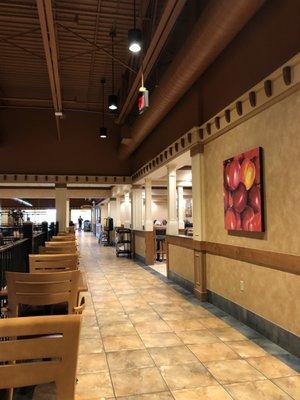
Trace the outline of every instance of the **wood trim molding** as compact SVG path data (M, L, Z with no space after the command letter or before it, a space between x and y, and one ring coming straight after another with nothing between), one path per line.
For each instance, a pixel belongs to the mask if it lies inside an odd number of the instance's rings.
M300 275L300 256L290 254L271 252L273 251L255 249L232 245L203 241L197 241L192 238L180 236L175 236L167 235L167 243L194 250L200 252L206 252L206 253L249 263L284 272L290 273L296 275Z
M201 242L201 248L210 254L224 257L262 266L268 268L297 275L300 275L300 256L263 250L254 249L231 245L209 242Z
M185 248L189 249L194 250L194 241L192 237L183 236L177 235L167 235L166 238L167 245L171 244L174 245Z
M118 184L131 184L132 180L130 176L104 176L96 175L98 176L84 175L50 175L46 174L42 175L24 174L0 174L0 183L25 183L32 184L30 183L69 184L109 184L113 185Z

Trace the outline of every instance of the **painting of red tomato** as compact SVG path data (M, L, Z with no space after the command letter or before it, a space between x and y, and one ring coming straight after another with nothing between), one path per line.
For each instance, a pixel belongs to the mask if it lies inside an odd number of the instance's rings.
M225 229L232 231L264 232L263 218L262 195L262 178L261 174L262 154L262 148L259 147L240 154L223 162L224 184L224 207Z

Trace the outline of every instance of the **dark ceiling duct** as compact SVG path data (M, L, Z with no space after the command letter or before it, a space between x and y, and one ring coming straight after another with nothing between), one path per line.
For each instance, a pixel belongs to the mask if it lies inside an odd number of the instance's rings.
M184 94L217 57L258 10L266 0L211 0L199 18L194 29L181 50L177 55L159 83L159 87L154 92L150 99L150 109L138 118L131 128L131 141L127 144L121 144L119 148L119 157L123 159L127 158L141 143L174 106Z

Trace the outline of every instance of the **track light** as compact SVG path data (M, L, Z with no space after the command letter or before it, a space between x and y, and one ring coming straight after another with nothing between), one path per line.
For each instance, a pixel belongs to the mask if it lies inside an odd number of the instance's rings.
M134 24L134 28L129 30L128 32L128 36L129 50L133 53L138 53L141 51L142 47L142 34L141 30L136 28L136 1L134 0L133 3L133 14Z
M109 109L113 111L116 110L117 110L118 106L118 96L113 94L111 95L109 95L108 99Z
M115 31L111 31L109 35L110 35L112 41L111 46L112 44L112 93L108 98L108 108L112 111L113 111L117 110L118 106L118 97L115 93L115 89L114 82L115 81L114 76L114 37L116 36L116 32Z
M106 80L104 77L101 79L102 91L102 125L100 128L99 135L101 139L105 139L108 137L107 128L106 129L105 124L104 105L104 87Z
M137 53L141 51L142 45L142 34L140 29L131 29L128 31L128 35L129 49L132 53Z
M106 139L108 135L107 132L107 128L105 127L100 127L100 138L105 139Z

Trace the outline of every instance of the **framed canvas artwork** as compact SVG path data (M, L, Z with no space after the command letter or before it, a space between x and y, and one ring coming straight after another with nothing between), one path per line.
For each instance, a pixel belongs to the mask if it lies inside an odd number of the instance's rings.
M256 148L242 153L224 161L223 163L224 183L223 187L224 193L224 207L225 229L231 231L264 232L263 215L263 205L262 201L263 197L262 178L262 147Z

